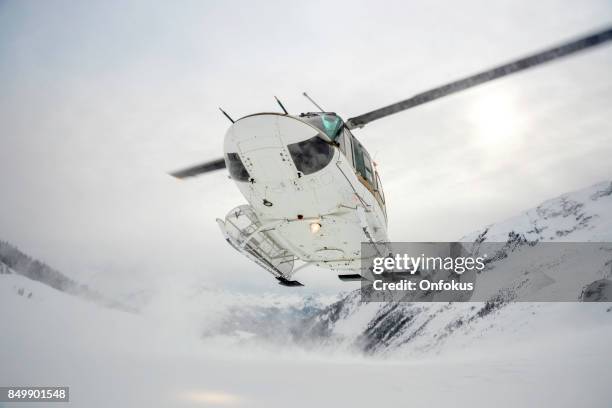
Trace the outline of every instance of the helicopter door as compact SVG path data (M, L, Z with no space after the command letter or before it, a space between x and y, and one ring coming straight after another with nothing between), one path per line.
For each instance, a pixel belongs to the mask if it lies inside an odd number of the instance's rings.
M340 150L343 154L351 166L354 167L351 140L349 132L346 129L342 132L341 132L336 141L337 141Z

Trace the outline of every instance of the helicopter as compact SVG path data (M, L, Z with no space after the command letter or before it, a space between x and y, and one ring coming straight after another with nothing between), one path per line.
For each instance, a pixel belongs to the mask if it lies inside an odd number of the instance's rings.
M376 244L388 242L388 225L385 195L377 166L364 146L351 132L371 122L469 88L567 56L612 40L612 27L591 34L420 93L402 101L344 120L337 113L324 110L304 92L305 96L318 110L291 116L279 99L275 98L282 112L266 112L251 114L235 120L219 108L232 123L224 136L224 157L170 173L174 178L185 179L225 168L248 203L232 208L224 218L216 220L227 242L238 251L272 274L281 285L292 287L304 285L292 277L301 269L312 266L322 267L339 272L338 277L344 281L360 281L361 247L362 242Z

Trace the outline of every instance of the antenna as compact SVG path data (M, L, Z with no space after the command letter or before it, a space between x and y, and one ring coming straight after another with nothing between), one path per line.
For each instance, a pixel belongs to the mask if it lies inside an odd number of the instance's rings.
M235 122L220 106L219 109L223 114L228 119L233 123L235 123Z
M324 112L324 111L311 97L310 98L306 92L303 92L303 96L304 96L314 105L318 108L320 112Z
M273 97L277 100L276 101L281 108L284 112L286 114L288 114L288 112L283 105L279 99L275 96Z

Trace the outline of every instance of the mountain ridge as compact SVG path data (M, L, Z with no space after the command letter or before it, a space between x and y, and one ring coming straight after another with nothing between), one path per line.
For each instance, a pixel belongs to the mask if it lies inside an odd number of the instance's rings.
M612 308L602 303L590 306L570 304L560 305L551 304L512 303L510 297L490 296L486 302L456 303L362 303L359 289L337 300L313 297L236 294L204 287L190 287L155 300L151 306L146 302L136 305L115 302L43 263L33 259L8 243L0 240L0 274L17 274L71 295L75 295L102 305L131 312L138 311L166 320L177 320L176 311L182 309L181 329L195 331L202 340L264 343L276 347L290 345L306 348L322 348L349 350L367 354L388 355L398 352L406 354L438 353L452 348L452 344L474 341L482 343L488 338L494 339L503 330L518 330L535 322L546 327L545 316L565 313L589 321L596 316L609 324ZM512 251L520 250L530 242L566 242L595 240L612 242L612 182L602 182L582 190L564 194L499 223L489 225L464 237L463 241L482 243L501 240L511 244ZM590 300L601 300L602 295L612 299L611 285L607 283L612 275L612 260L589 278L595 285L587 290ZM37 286L21 284L19 280L12 279L13 291L27 298ZM550 268L531 275L531 284L552 274ZM503 260L496 269L504 271Z
M532 316L541 312L565 307L570 312L576 307L606 315L604 322L612 323L612 307L602 303L594 305L571 303L560 306L554 303L512 303L512 297L493 293L486 302L446 303L410 303L406 302L372 303L362 303L360 290L356 290L308 320L295 333L297 341L312 346L324 346L348 348L369 354L388 354L400 350L409 354L427 351L442 352L446 347L445 343L470 339L476 341L490 330L501 330L519 316L527 322L536 321ZM607 181L545 201L536 207L496 224L489 225L462 238L461 242L480 244L486 242L505 242L513 248L506 254L516 262L517 253L528 243L535 244L539 242L612 242L612 182ZM579 276L592 284L584 287L577 295L581 300L612 300L612 254L604 254L601 268L590 272L589 276ZM546 278L553 281L563 268L553 262L546 268L536 268L528 264L524 273L533 273L519 282L537 289L536 282ZM512 269L517 269L515 265L510 266L502 260L497 268L506 274ZM548 280L541 290L547 290Z

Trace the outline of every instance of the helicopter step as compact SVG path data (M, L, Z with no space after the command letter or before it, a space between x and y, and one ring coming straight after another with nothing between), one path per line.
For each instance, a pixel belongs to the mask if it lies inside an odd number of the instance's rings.
M300 282L290 279L293 273L295 257L291 252L279 245L268 236L266 227L261 224L251 206L247 205L242 205L233 209L226 215L225 220L217 219L217 222L227 241L231 246L251 260L265 269L275 277L280 285L291 287L303 286Z

